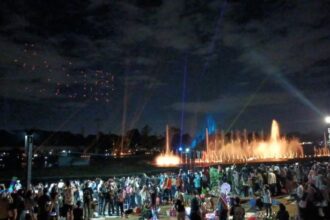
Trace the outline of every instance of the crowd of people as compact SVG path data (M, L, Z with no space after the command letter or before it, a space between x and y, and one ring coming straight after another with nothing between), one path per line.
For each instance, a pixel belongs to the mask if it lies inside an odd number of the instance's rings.
M41 183L31 186L27 189L23 188L18 180L7 187L0 185L1 196L0 201L0 220L21 220L25 219L38 220L66 219L70 220L89 219L93 217L108 216L119 216L124 218L131 213L138 214L141 219L159 219L159 207L169 207L169 216L175 216L179 220L184 219L188 216L191 220L208 219L208 213L212 213L221 220L228 219L230 215L235 220L245 219L247 206L242 206L242 200L247 201L248 208L264 214L264 218L270 218L282 220L286 220L292 217L302 220L317 219L330 219L329 210L330 176L330 164L326 163L315 162L310 164L254 165L203 168L191 170L181 170L151 175L144 174L124 177L113 177L106 180L99 178L91 180L76 180L66 181L60 180L55 183ZM273 214L274 200L283 195L290 195L296 204L297 214L294 216L286 210L286 206L282 203L277 204L279 208L276 214ZM221 188L224 184L231 186L226 191ZM250 205L251 201L255 201L255 205Z

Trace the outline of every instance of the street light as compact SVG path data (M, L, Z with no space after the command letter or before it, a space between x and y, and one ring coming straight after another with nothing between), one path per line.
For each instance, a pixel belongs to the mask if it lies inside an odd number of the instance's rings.
M327 126L327 131L325 131L324 136L325 147L330 145L330 116L326 116L324 120ZM327 139L326 135L327 136L329 137ZM327 135L326 134L327 132Z
M25 151L27 158L27 189L31 189L31 185L32 173L32 157L33 139L33 131L29 130L30 131L26 131L25 138Z

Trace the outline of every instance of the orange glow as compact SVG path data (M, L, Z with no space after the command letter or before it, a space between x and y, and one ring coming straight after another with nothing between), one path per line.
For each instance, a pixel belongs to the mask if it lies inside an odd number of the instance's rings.
M180 158L174 154L170 151L169 142L169 130L167 125L166 128L166 146L165 153L160 155L156 157L156 165L162 167L176 166L180 164Z
M168 153L170 154L163 154L159 155L156 159L156 165L159 166L163 167L176 166L180 164L180 158L172 153Z
M249 139L246 129L242 132L231 132L230 138L226 136L224 132L218 133L210 137L206 128L205 148L200 159L196 159L195 162L201 164L210 163L208 164L217 163L245 163L254 162L277 161L284 161L296 158L311 158L312 156L305 156L301 145L296 138L289 140L284 137L281 137L279 124L274 120L272 121L271 132L269 138L260 137L256 138L254 134ZM165 152L156 158L156 162L157 166L175 166L180 164L180 158L174 154L169 149L168 127L166 133L166 148ZM326 147L321 148L314 148L314 157L321 157L330 156L330 149Z
M326 147L321 147L323 148L314 148L314 157L323 157L328 156L329 158L330 154L330 149Z
M207 162L211 163L222 162L229 162L229 163L253 161L264 161L269 160L273 161L280 160L285 160L291 158L303 158L303 150L300 144L297 139L289 140L280 137L280 133L279 124L273 119L271 130L271 134L269 139L265 140L258 140L254 137L250 140L248 140L246 130L243 134L237 133L235 139L233 133L230 141L224 142L224 135L220 135L219 140L217 138L212 142L207 141L206 151L204 152L203 159L199 162Z

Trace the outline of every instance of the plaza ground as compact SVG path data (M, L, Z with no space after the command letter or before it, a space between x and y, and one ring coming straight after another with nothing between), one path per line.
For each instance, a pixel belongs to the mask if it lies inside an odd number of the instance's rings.
M283 203L286 207L289 213L290 217L290 219L294 219L297 214L297 207L295 202L288 196L281 196L274 198L274 199L281 203ZM249 199L247 198L243 200L243 204L242 204L245 209L246 213L246 219L251 216L258 215L260 216L265 215L265 212L263 211L256 213L256 211L251 209L249 203ZM94 218L92 219L95 220L117 220L124 219L133 220L137 220L141 217L135 214L130 214L127 218L123 217L109 216ZM176 220L176 217L171 217L167 215L166 211L170 209L172 207L168 205L161 206L161 207L159 215L159 219L163 219ZM278 208L277 204L272 207L273 213L277 213L278 209ZM190 218L186 217L186 220ZM257 218L260 219L264 219L262 218Z

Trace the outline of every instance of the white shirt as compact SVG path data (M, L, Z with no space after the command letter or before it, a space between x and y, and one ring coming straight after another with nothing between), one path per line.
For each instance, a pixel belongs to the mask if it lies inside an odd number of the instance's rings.
M269 172L268 175L268 183L269 185L274 184L276 184L276 176L273 172Z

